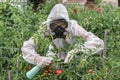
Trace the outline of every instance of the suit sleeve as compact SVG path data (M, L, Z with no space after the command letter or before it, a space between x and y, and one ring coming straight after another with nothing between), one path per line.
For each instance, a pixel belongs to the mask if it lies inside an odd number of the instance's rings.
M36 46L33 38L30 38L30 39L24 42L22 47L21 50L22 51L23 57L27 62L32 64L36 64L36 59L40 57L39 53L38 55L36 51Z
M83 51L81 52L88 53L90 51L92 51L93 54L100 54L104 48L104 41L98 37L96 36L91 32L86 31L83 27L79 26L76 21L72 21L71 26L72 33L76 36L81 36L84 40L85 41L83 45L81 46L80 44L79 47L75 49L73 50L70 50L74 52L74 50L75 50L77 51L75 52Z

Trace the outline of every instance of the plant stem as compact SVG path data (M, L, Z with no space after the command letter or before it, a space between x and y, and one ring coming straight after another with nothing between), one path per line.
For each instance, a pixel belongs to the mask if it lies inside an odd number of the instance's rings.
M13 80L12 77L12 70L9 70L8 73L8 80Z
M102 58L103 66L104 68L104 64L106 56L106 50L107 38L107 30L105 30L104 37L104 48Z

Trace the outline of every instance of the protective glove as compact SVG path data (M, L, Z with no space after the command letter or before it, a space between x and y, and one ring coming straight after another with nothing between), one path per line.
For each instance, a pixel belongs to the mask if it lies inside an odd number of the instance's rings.
M73 58L73 54L68 53L64 61L64 63L66 63L71 62L69 61Z
M42 68L48 65L50 65L53 59L53 58L50 57L38 56L35 58L35 64Z
M76 48L68 52L66 57L64 61L64 63L66 63L70 62L70 61L73 57L74 54L80 51L79 50L79 49Z

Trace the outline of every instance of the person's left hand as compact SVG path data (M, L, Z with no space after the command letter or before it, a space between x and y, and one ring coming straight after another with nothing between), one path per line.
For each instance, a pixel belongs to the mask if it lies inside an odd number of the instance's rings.
M74 54L79 52L80 50L77 48L74 49L68 52L66 57L64 61L64 63L66 63L70 62L70 61L73 57Z
M73 58L73 54L72 53L68 53L64 61L64 63L66 63L71 62L69 61Z

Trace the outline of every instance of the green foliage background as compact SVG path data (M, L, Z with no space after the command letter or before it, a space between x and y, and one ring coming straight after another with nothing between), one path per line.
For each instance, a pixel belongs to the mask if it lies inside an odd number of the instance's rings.
M44 80L79 80L80 78L83 80L119 80L120 78L120 56L119 54L120 50L119 45L120 47L120 8L115 8L110 6L106 6L96 5L102 8L102 12L98 13L97 11L93 10L89 10L82 7L78 5L66 5L67 8L69 13L70 18L73 19L77 20L80 25L84 27L87 31L91 31L102 39L104 39L104 31L107 30L107 53L106 51L107 56L105 59L104 65L102 65L102 57L98 56L93 56L89 57L86 61L82 61L82 56L85 56L81 54L79 58L77 59L72 60L70 64L66 65L63 65L62 69L64 69L64 70L63 74L59 75L53 75L54 73L51 74L47 76L41 78L42 71L33 79L35 80L39 80L37 79ZM27 80L25 73L33 67L34 65L27 63L23 60L21 51L21 47L24 41L28 40L33 34L35 34L42 22L46 20L47 16L52 8L56 2L54 0L49 3L50 5L46 4L42 5L44 4L39 5L39 10L38 12L34 12L31 6L29 6L23 11L15 7L14 7L7 3L0 3L0 77L1 75L0 80L7 80L8 78L8 71L12 69L13 80ZM38 45L39 47L40 45L38 53L45 55L43 54L46 53L46 48L43 47L48 46L49 41L44 39L39 39L41 40ZM56 68L55 65L58 64L62 65L59 62L52 65L53 69L54 67L53 72ZM92 68L94 72L92 74L88 73L88 69L89 69ZM73 13L73 9L77 9L77 14Z

